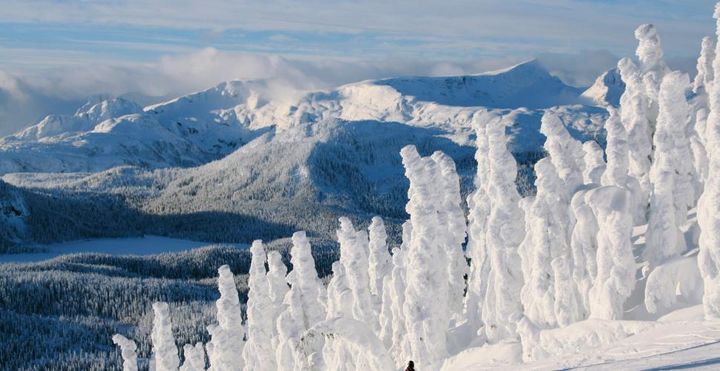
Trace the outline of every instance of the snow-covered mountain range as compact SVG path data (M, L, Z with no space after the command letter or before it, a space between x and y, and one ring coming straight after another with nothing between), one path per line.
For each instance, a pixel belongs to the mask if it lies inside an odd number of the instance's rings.
M346 85L328 92L309 93L295 100L275 99L268 81L228 81L209 89L143 108L123 98L101 100L93 99L78 109L74 115L50 115L38 123L14 135L0 139L0 173L21 172L57 172L98 171L121 165L133 165L151 168L196 166L225 156L268 130L279 129L332 117L350 121L368 120L404 123L412 126L439 127L451 133L463 129L458 127L479 108L518 109L523 107L533 110L578 103L581 89L568 86L552 75L538 62L533 60L504 70L476 75L453 77L410 77L368 81Z
M52 115L19 133L0 140L0 172L11 185L47 192L64 192L60 200L91 193L105 199L115 194L125 201L103 201L100 208L95 198L77 197L73 209L85 205L91 215L99 209L131 208L147 215L203 215L207 224L237 223L226 215L241 215L246 225L258 225L251 230L269 239L299 228L331 238L334 220L340 215L382 215L399 221L403 219L407 183L400 165L399 148L415 143L424 155L440 149L456 160L465 193L470 185L475 166L471 119L476 113L492 110L514 117L514 125L509 128L511 150L521 162L520 188L528 192L532 187L532 163L542 156L543 135L539 132L541 115L548 110L556 112L573 135L583 140L594 139L603 142L602 124L606 110L582 104L582 89L568 86L548 72L539 62L533 60L499 71L460 77L408 77L366 81L341 86L331 91L305 93L297 97L280 99L270 81L231 81L163 103L142 108L126 99L91 100L71 116ZM189 237L219 240L243 241L251 238L251 232L219 236L213 230ZM71 223L62 234L45 240L83 237L86 232L75 234ZM89 227L93 235L109 234L105 227ZM312 208L319 217L311 220L303 216ZM148 232L142 225L133 231ZM153 233L168 234L165 228Z

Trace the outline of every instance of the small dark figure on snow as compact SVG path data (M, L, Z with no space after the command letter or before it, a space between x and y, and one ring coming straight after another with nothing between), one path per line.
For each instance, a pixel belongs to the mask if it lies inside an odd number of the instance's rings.
M409 361L407 368L406 367L405 371L415 371L414 364L414 362L413 361Z

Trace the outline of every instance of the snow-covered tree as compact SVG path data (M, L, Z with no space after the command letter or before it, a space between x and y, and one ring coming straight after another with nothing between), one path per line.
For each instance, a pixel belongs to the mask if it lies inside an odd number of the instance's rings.
M693 82L693 92L697 94L707 93L711 84L714 80L714 72L712 64L715 57L715 41L710 37L703 37L701 44L701 50L696 65L697 73Z
M272 341L275 330L272 301L269 295L270 291L265 265L266 261L266 255L264 247L259 239L252 243L250 250L252 255L248 281L249 288L247 306L247 325L248 339L243 350L243 357L247 368L254 370L275 370L275 356Z
M390 273L383 281L383 285L381 307L379 314L379 325L380 329L379 336L381 340L385 345L388 350L392 347L393 329L393 316L392 309L393 303L392 280Z
M206 348L210 364L210 371L221 371L232 370L244 367L243 357L242 356L244 344L245 331L242 321L240 301L233 274L228 265L224 265L219 268L218 287L221 297L216 301L217 315L217 323L208 327L211 339Z
M172 324L170 316L168 304L163 302L155 302L153 306L154 317L153 322L153 327L151 335L153 347L153 362L155 371L177 371L180 365L180 361L178 351L172 331Z
M640 69L642 74L647 96L650 98L652 112L657 112L657 97L662 80L669 70L663 58L664 54L661 44L660 38L654 25L650 24L642 24L635 31L635 36L638 41L638 46L636 50L636 54L640 62ZM651 121L656 117L654 113L651 117Z
M370 282L370 291L374 298L374 304L376 308L376 312L379 312L383 294L383 284L384 278L389 276L392 268L390 255L387 243L387 235L384 223L381 217L377 216L372 218L369 228L369 255L368 257L369 269L368 273Z
M604 158L604 152L597 142L593 141L588 141L583 144L584 158L583 182L586 184L600 184L602 176L606 168L606 164Z
M660 110L654 137L655 155L650 174L652 189L649 220L646 238L646 246L643 256L653 267L670 258L677 256L685 250L685 240L680 228L685 223L688 210L694 198L691 180L693 176L689 151L689 143L685 135L685 130L688 120L689 108L685 99L685 92L689 82L687 75L675 72L664 77L659 95L660 103Z
M635 285L635 264L631 239L633 226L631 212L631 194L625 189L613 186L605 186L588 191L587 200L596 218L598 226L597 241L597 272L593 285L589 293L590 318L613 320L623 319L623 304L630 295Z
M473 118L473 125L476 135L476 149L475 158L477 166L474 182L475 190L467 197L468 209L468 233L467 254L471 261L467 292L465 299L465 315L467 323L474 332L482 329L482 309L486 294L489 275L489 263L486 240L487 228L487 220L491 210L490 199L487 192L487 186L489 174L488 150L489 146L486 132L488 121L498 119L488 114L476 114Z
M327 319L342 317L353 318L353 308L354 300L352 291L347 284L347 278L344 267L340 261L336 261L332 265L333 276L328 285L327 304Z
M700 56L697 61L697 74L693 83L693 90L694 96L691 103L691 123L688 127L687 135L690 143L693 160L694 171L696 175L695 184L695 193L698 199L703 190L703 186L707 178L709 164L706 139L706 134L707 120L709 112L708 101L708 92L714 79L714 72L712 67L712 63L715 56L715 42L711 37L706 37L702 39Z
M554 113L550 111L546 111L541 120L541 133L546 136L546 141L544 147L557 171L559 176L563 181L565 185L568 200L578 187L583 184L583 172L584 166L583 162L584 152L582 148L582 144L571 136L558 116Z
M564 188L562 182L555 172L552 164L548 158L544 158L536 163L535 168L536 180L535 184L538 189L538 196L523 199L521 204L524 211L525 223L525 236L518 251L522 262L523 274L523 285L521 293L521 299L525 315L532 323L541 328L549 328L557 326L557 322L554 310L555 297L554 280L552 269L552 244L556 242L552 238L563 237L557 235L557 228L552 228L553 220L550 209L545 201L549 185Z
M340 246L340 260L344 267L347 284L352 292L352 318L365 323L372 327L379 334L379 325L376 321L377 317L373 310L374 306L370 291L370 284L368 274L368 244L369 244L367 231L356 231L349 219L345 217L340 217L340 227L337 232L337 235Z
M580 302L583 310L581 318L587 318L590 310L589 299L589 292L594 283L597 273L597 242L598 228L597 221L592 209L586 200L587 190L582 190L575 193L572 200L570 209L572 217L575 221L572 231L570 244L574 263L573 268L573 279L577 288Z
M123 371L138 371L137 356L136 352L137 348L135 342L119 334L115 334L112 338L113 343L119 346L121 350L121 354L123 359Z
M405 264L405 249L394 248L392 255L392 262L393 266L391 274L391 301L390 306L392 318L392 334L390 352L398 367L402 367L409 358L410 350L409 340L407 336L407 331L404 308L405 302L406 269ZM403 241L410 241L411 231L411 225L409 221L403 224Z
M303 333L314 325L325 319L326 315L326 292L318 277L314 259L311 253L311 246L304 231L294 233L292 237L293 245L291 249L291 261L294 269L288 274L287 279L291 287L284 298L285 310L279 317L277 321L278 339L276 353L277 366L279 370L286 370L301 369L306 366L307 359L303 359L297 347Z
M489 121L487 128L489 174L487 190L491 208L487 223L487 238L486 243L490 266L487 290L483 306L482 317L488 341L492 343L516 336L515 322L522 313L522 306L520 300L520 293L523 283L522 273L520 267L521 262L517 250L524 237L523 213L518 204L520 197L516 187L517 163L507 147L508 138L505 133L507 122L503 119Z
M438 198L438 208L441 227L436 238L440 238L447 255L449 291L448 304L451 315L459 321L463 314L464 295L466 288L465 277L469 271L463 248L466 237L466 222L464 212L461 205L460 182L453 159L439 151L434 153L431 157L438 165L439 172L437 180L441 183L437 190L440 194Z
M720 84L717 79L720 69L720 43L716 43L715 56L712 64L715 78L708 88L708 102L710 110L705 131L705 138L709 161L708 174L703 193L698 202L698 223L701 229L699 244L698 264L704 281L704 287L703 304L706 318L720 319ZM718 20L716 34L720 36L720 5L716 5L714 17Z
M408 195L409 201L406 207L412 226L411 241L407 244L406 261L406 282L404 307L405 321L410 348L410 356L419 367L428 367L446 356L446 337L447 327L450 316L447 302L449 286L447 279L437 279L441 277L447 277L447 253L437 242L438 227L437 192L433 192L438 172L437 163L430 158L422 158L414 146L407 146L400 150L406 176L410 181Z
M646 94L640 71L633 61L628 58L624 58L619 61L618 66L622 79L626 87L620 101L621 106L621 119L627 133L629 154L629 174L639 182L642 193L639 198L646 207L651 189L649 178L649 173L651 164L652 148L651 141L654 122L652 128L649 116L649 99Z
M629 159L629 149L627 132L616 109L612 107L607 107L609 116L605 124L605 128L607 133L607 142L606 151L607 162L606 169L601 178L601 184L605 186L612 185L625 188L631 193L632 197L634 214L633 218L636 225L643 224L645 219L645 208L646 202L639 182L633 177L628 175Z
M283 301L285 296L290 289L286 280L287 268L282 261L282 257L280 253L276 251L271 251L267 254L268 268L268 272L266 276L268 281L268 294L272 303L271 310L272 311L271 318L277 318L283 310ZM276 336L276 331L273 332Z
M186 344L183 348L183 352L185 360L179 370L182 371L205 371L205 350L203 345L200 341L194 345Z

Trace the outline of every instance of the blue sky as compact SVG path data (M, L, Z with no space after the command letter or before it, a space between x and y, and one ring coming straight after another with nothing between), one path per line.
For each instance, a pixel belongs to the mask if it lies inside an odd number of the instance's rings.
M362 79L399 75L477 73L537 57L568 83L587 86L599 73L613 66L620 56L632 55L635 45L633 30L641 23L654 23L658 27L670 66L691 70L702 36L714 33L713 0L425 0L367 1L317 0L295 1L87 0L0 0L0 136L53 110L69 110L64 102L75 102L95 94L131 94L151 101L202 89L227 79L282 78L301 88L321 88Z

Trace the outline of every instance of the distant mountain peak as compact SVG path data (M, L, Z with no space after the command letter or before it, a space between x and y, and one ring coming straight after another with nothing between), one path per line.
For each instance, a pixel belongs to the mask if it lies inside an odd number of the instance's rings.
M620 99L625 89L625 85L617 69L613 68L599 76L591 87L581 94L583 98L590 101L593 105L604 106L611 105L617 107L619 106Z

